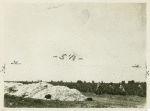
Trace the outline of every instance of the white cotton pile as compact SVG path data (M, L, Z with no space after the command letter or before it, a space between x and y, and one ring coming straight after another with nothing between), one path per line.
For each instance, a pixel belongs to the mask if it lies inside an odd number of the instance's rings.
M10 87L11 88L15 91L17 91L19 89L17 88L24 85L21 83L9 83L5 82L4 86L5 84L4 89L4 93L9 93L13 95L13 92L9 92Z
M54 86L50 84L43 82L39 83L35 83L26 85L24 85L20 83L6 83L5 81L5 93L12 95L21 96L25 95L23 96L26 98L31 98L42 99L46 99L45 96L49 94L51 95L51 100L68 101L84 101L87 97L83 95L79 91L75 89L71 89L67 87L63 86ZM9 88L13 88L14 90L14 92L9 92Z

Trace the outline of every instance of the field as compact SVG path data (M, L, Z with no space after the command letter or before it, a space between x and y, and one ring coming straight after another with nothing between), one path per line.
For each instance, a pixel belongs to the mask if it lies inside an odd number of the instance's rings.
M26 98L8 95L6 93L4 96L4 107L11 107L22 108L20 107L27 108L141 108L145 107L146 103L146 95L144 96L139 96L138 93L139 92L138 85L139 83L131 84L123 84L123 85L125 89L128 94L126 95L112 94L105 93L98 95L97 96L94 92L96 88L97 84L95 83L84 83L60 82L47 82L54 85L66 86L72 89L74 88L78 90L84 95L88 97L93 99L93 101L71 101L73 102L68 101L64 101L48 100L35 99L31 98ZM18 83L28 84L37 83L35 82L28 82L18 81ZM140 83L142 86L145 93L146 91L146 84L144 83ZM109 92L109 87L110 83L104 83L105 86L108 90ZM112 85L115 87L116 87L116 89L120 86L117 83ZM13 82L15 81L10 81ZM117 93L117 90L116 91Z
M82 93L88 97L92 97L93 101L72 101L74 102L66 101L58 101L34 99L30 98L25 98L13 96L7 95L5 93L4 98L4 107L17 108L138 108L136 107L140 108L144 107L146 103L146 98L144 97L135 96L131 95L124 96L120 95L111 95L107 94L101 95L95 95L94 93L90 93L84 92Z
M58 82L50 81L52 82L47 82L53 85L66 86L72 89L74 88L75 89L79 90L81 92L91 92L91 93L95 92L97 85L97 83L80 83L74 82L76 83L70 82ZM123 86L126 92L130 95L139 95L140 97L141 93L141 92L138 87L139 83L129 84L125 83L127 84L123 84ZM113 83L113 86L115 89L114 93L115 91L116 95L119 91L119 83ZM146 83L140 83L141 87L142 86L144 94L141 96L146 96ZM109 86L111 84L109 83L103 83L108 92L110 92L110 90L111 90ZM38 82L32 82L18 81L18 83L29 84L36 83ZM108 94L107 92L104 94ZM12 82L14 82L13 80Z

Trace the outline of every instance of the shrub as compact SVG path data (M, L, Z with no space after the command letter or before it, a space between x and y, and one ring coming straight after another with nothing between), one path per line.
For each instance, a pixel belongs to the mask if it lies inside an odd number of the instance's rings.
M77 83L84 83L80 80L78 80Z

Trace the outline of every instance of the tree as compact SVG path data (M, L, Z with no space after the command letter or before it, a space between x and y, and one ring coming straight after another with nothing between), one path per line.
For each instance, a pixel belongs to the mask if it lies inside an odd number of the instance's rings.
M125 81L122 81L122 84L125 84Z
M135 83L133 79L131 82L131 84L134 84Z
M111 85L113 85L113 82L110 82Z
M92 82L93 83L95 83L93 79Z
M84 83L80 80L78 80L77 83Z
M62 79L60 82L63 83Z

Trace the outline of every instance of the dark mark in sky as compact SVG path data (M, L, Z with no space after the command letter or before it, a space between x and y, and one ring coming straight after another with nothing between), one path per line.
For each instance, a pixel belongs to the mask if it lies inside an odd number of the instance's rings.
M3 72L5 73L5 63L3 67L2 65L2 69L0 72L4 71Z
M72 57L68 58L70 59L75 56L73 54L72 56L70 55Z
M62 60L65 58L63 57L68 55L67 54L63 54L61 59L61 57L58 57Z
M76 56L74 55L69 54L69 59L72 59L74 61L76 58ZM67 55L68 54L64 54L60 57L58 57L62 60L63 60L65 55L66 57ZM83 60L83 58L79 58L79 60ZM53 56L54 58L59 56Z
M149 75L149 71L145 72L148 74L146 75Z
M137 65L131 67L140 68L142 67L138 65Z
M72 56L68 59L74 58L72 60L74 61L76 57L75 55L71 55L73 56L69 55Z
M53 56L55 58L59 56Z
M73 55L71 56L71 53L70 55L71 57L68 59L74 58L72 60L74 61L76 57L77 56Z
M13 61L15 62L10 64L20 64L22 63L18 63L18 61Z

